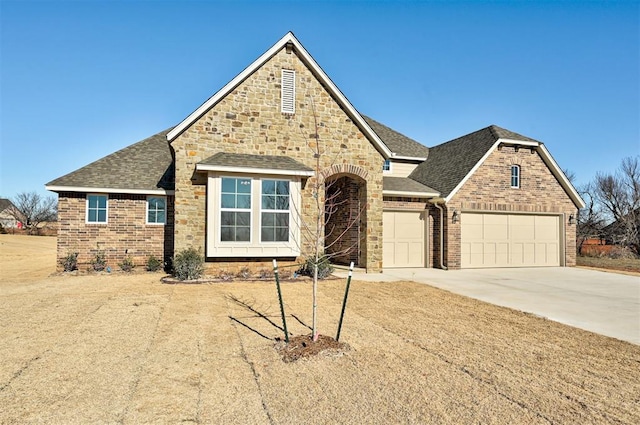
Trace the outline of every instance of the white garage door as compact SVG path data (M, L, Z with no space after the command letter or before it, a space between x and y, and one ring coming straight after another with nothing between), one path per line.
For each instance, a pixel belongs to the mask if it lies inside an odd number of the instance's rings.
M461 268L508 267L560 266L560 216L505 214L484 214L463 212L461 216Z
M425 251L425 230L424 211L383 211L383 267L424 267Z

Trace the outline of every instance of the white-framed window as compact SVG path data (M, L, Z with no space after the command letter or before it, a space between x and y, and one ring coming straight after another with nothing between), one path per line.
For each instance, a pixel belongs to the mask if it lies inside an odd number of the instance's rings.
M294 114L295 112L295 70L282 69L281 80L281 113Z
M91 223L102 224L107 223L108 217L108 195L104 194L88 194L86 200L86 222Z
M221 182L220 215L220 238L221 242L251 242L251 186L252 181L250 178L222 177Z
M166 206L166 197L150 196L147 199L147 215L146 224L160 224L164 225L166 222L166 217L167 213Z
M263 179L261 182L261 242L288 242L290 231L290 190L289 181L285 180L279 180Z
M520 166L518 165L512 165L511 168L511 188L520 188L521 178L520 170Z
M388 160L385 160L382 167L383 173L389 173L393 170L392 169L391 161L387 159Z

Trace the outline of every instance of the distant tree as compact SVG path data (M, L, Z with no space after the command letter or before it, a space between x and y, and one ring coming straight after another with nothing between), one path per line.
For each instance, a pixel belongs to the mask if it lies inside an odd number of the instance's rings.
M57 202L54 196L43 197L35 192L21 192L11 199L13 206L9 208L9 214L22 223L27 230L29 234L36 234L38 231L38 226L42 223L56 220L57 216Z
M594 195L593 183L588 183L577 188L579 194L585 202L585 207L579 210L577 220L577 230L576 232L578 253L580 253L583 245L586 240L590 238L601 238L603 235L604 222L602 212Z
M636 252L640 252L640 156L624 158L618 170L614 174L597 173L594 183L593 192L594 199L601 205L604 215L611 223L606 229L609 235L616 243L633 248Z

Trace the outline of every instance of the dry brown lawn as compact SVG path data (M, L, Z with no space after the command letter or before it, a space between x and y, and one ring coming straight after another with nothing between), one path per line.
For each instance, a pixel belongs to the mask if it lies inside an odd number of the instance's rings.
M53 275L55 238L0 235L0 423L103 423L328 424L418 423L423 424L640 424L640 347L504 308L497 307L420 284L353 282L341 339L352 348L342 355L323 355L290 363L283 362L274 348L274 338L281 335L276 290L273 283L161 284L159 274ZM310 283L298 281L283 284L289 329L296 335L307 333L310 320ZM345 282L336 280L320 284L320 331L334 334Z

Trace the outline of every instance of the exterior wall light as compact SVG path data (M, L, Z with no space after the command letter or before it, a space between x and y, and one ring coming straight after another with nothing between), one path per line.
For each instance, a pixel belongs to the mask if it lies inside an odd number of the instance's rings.
M575 216L572 212L569 216L568 223L570 225L574 225L576 222Z
M454 209L452 213L452 222L455 223L459 222L460 218L460 213L458 210Z

